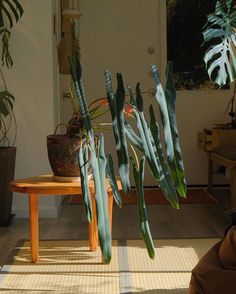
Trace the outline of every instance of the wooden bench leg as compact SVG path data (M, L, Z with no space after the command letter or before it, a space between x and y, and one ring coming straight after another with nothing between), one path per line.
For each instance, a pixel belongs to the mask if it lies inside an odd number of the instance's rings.
M236 168L231 168L230 173L230 207L231 209L236 208Z
M29 207L30 227L30 231L31 251L31 260L34 264L35 263L38 261L39 253L38 255L39 247L39 242L38 223L38 195L36 194L29 194Z
M96 251L98 246L98 237L97 220L96 211L96 207L95 194L91 195L92 211L92 221L93 222L89 223L89 245L90 251Z
M93 213L92 217L92 221L89 225L89 245L90 251L96 251L98 247L98 234L97 223L96 206L95 195L91 195L92 207ZM112 233L112 221L113 203L113 196L112 192L108 192L108 206L110 225L110 229Z
M207 191L210 193L212 193L213 179L213 171L214 165L213 161L210 157L210 153L208 156L208 184Z
M111 235L112 233L112 223L113 207L113 194L112 192L108 192L108 209L109 213L110 227Z

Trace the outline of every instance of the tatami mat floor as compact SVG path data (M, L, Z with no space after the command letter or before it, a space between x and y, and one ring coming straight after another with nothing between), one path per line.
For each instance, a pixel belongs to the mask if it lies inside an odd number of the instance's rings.
M162 239L154 240L155 259L149 259L147 255L147 251L142 240L113 240L112 245L112 259L109 265L104 265L101 261L101 255L99 250L91 253L88 249L88 240L40 240L40 258L37 264L30 263L30 245L29 241L24 241L18 242L12 255L7 263L3 267L0 273L0 292L22 294L27 293L36 294L41 293L80 294L114 294L143 293L166 294L166 292L176 294L187 294L191 275L191 271L198 261L219 239L217 238L202 239Z
M180 210L175 210L168 205L148 205L148 212L153 238L179 238L222 237L229 220L229 216L226 212L227 208L228 191L224 190L217 190L214 194L219 201L218 204L191 204L181 205ZM87 224L85 220L83 208L79 205L63 205L58 219L40 219L40 239L67 239L82 240L88 238L88 233ZM140 239L137 217L137 206L129 205L120 209L114 205L113 222L113 239ZM19 239L29 239L29 226L28 219L15 219L10 227L0 227L0 265L4 264L6 258Z

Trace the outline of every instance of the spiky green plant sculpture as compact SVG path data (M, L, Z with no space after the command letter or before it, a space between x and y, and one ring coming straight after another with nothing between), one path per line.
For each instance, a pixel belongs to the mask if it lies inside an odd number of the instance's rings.
M129 102L126 101L126 97L123 79L120 73L117 74L117 88L116 92L113 91L111 75L109 71L105 71L105 79L108 101L111 114L112 124L116 147L118 160L119 172L123 189L126 194L130 194L129 167L129 162L131 162L133 169L133 174L136 188L138 211L141 235L145 243L150 257L154 259L154 247L148 222L147 211L145 204L143 185L144 179L144 164L146 159L151 169L153 175L159 184L166 198L174 208L179 208L179 203L178 196L185 197L186 191L186 187L182 157L180 149L175 113L176 95L172 78L172 64L169 63L167 69L167 82L165 92L161 85L159 75L156 66L152 65L152 73L156 86L156 101L158 102L163 126L165 146L162 146L160 139L160 130L158 126L152 105L151 104L149 109L150 117L150 123L148 124L145 118L144 111L144 103L140 89L139 82L136 87L136 95L133 94L131 87L128 87L130 98ZM116 183L113 162L111 155L105 156L103 135L101 134L98 140L98 146L96 147L94 136L94 132L91 124L82 81L82 72L78 57L74 56L70 61L72 78L76 95L78 102L86 133L87 145L81 147L79 159L81 174L82 188L84 196L88 220L91 221L91 201L88 186L87 176L89 161L91 165L94 178L99 241L104 260L107 264L111 258L111 238L108 213L107 200L107 193L105 187L105 175L109 177L113 193L117 204L121 207L121 200ZM133 129L126 119L125 112L126 106L132 114L131 117L136 121L137 130ZM140 163L135 150L137 148L142 152L143 156ZM127 146L129 142L135 155L129 156Z

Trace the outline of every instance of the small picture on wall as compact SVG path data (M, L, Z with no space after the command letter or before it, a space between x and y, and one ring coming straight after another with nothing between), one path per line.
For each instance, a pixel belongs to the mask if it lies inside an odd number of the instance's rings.
M207 15L213 12L215 8L216 0L167 0L167 56L168 60L172 60L174 64L174 77L175 85L177 90L211 89L215 87L210 81L204 63L203 58L206 48L202 45L203 41L202 32L203 27L207 20Z

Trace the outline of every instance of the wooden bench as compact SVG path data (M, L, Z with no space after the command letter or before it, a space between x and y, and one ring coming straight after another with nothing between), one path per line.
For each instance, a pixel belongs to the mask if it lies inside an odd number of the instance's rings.
M34 263L38 261L39 257L39 247L38 210L38 196L42 194L42 197L56 195L66 195L77 194L82 195L82 190L79 182L55 182L52 175L47 175L43 176L39 176L20 179L11 182L10 186L10 190L20 193L29 194L29 206L30 228L31 254L31 261ZM97 225L96 212L95 193L95 189L93 179L89 180L89 187L91 195L92 207L93 210L92 221L89 225L89 246L91 251L95 251L98 246L98 238ZM106 179L106 184L108 196L108 206L110 222L110 228L112 228L112 218L113 196L111 188L108 179ZM121 184L119 179L117 179L117 184L120 191L121 189Z
M222 165L229 169L230 192L230 208L236 208L236 148L234 147L218 147L208 153L208 159L209 157L208 166L208 190L211 194L212 190L213 182L214 167L214 163L217 163Z

